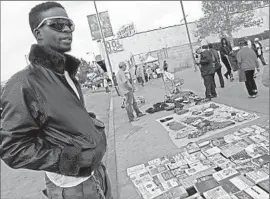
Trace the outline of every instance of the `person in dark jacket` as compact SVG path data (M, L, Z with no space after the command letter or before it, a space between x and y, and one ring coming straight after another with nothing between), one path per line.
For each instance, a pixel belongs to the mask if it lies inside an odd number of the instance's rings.
M107 145L104 124L96 118L94 113L89 114L85 107L82 91L78 82L75 77L80 61L74 57L64 53L71 50L72 34L75 26L62 5L55 2L45 2L35 6L29 13L29 21L32 32L38 43L31 46L29 57L30 64L24 69L13 75L5 85L1 98L3 106L0 157L7 165L14 169L27 169L39 171L45 171L45 180L47 188L42 192L50 199L76 198L107 199L112 199L110 183L106 169L102 161Z
M221 70L222 68L220 61L220 57L217 51L217 50L214 49L212 44L207 45L209 46L209 51L212 53L213 57L213 64L215 68L215 73L217 73L220 83L221 88L224 88L224 81ZM215 79L214 77L214 81L215 83Z
M252 46L257 56L261 61L261 62L263 65L263 66L267 65L264 58L263 53L263 48L261 43L260 43L258 38L255 38L253 44L252 42Z
M227 71L224 75L226 78L227 80L229 76L231 81L233 80L233 78L232 69L231 69L229 57L232 51L232 49L229 43L226 38L222 38L221 40L221 44L220 49L221 60L225 66L227 70Z
M196 52L199 53L199 57L195 59L197 64L198 62L200 65L200 69L202 78L203 78L206 91L205 92L205 96L207 100L211 100L211 98L215 98L217 97L217 93L216 93L214 80L215 68L213 65L212 56L211 52L208 49L208 45L201 46L203 47Z

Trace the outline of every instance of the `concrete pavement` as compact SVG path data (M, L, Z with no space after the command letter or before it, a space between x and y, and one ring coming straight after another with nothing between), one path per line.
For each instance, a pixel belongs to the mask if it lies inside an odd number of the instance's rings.
M172 142L163 127L154 120L173 113L165 111L147 115L139 120L138 122L130 123L128 121L127 115L125 110L120 108L121 101L119 97L114 95L113 99L115 132L115 150L117 163L115 167L117 171L117 181L112 181L113 184L118 183L118 199L137 199L141 198L127 176L126 171L127 168L144 163L156 158L177 153L178 149ZM261 84L261 76L260 74L256 81L258 86L259 94L258 98L254 99L249 99L247 93L244 83L239 83L238 81L232 82L225 80L225 88L219 88L219 84L216 79L217 87L218 98L213 100L215 102L224 104L251 112L256 112L261 118L257 120L235 128L240 128L266 120L269 116L269 90ZM140 109L144 111L155 103L163 101L165 92L162 79L155 79L146 84L147 85L143 88L139 86L140 90L134 94L137 96L144 96L147 102ZM184 79L183 90L190 90L201 96L204 96L204 88L202 80L200 76L200 72L194 72L192 68L179 72L176 75ZM221 133L226 134L236 129L231 129Z

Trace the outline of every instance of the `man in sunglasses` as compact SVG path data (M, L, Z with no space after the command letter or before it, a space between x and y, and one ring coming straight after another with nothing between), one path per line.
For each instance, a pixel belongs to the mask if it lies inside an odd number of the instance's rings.
M95 115L88 113L84 105L83 95L79 84L75 77L79 64L79 60L65 53L71 50L72 36L75 27L61 4L54 2L46 2L36 6L29 12L29 21L31 29L38 43L32 45L29 55L30 64L24 69L13 76L6 84L1 97L3 107L0 156L3 161L12 168L17 169L21 168L42 171L46 172L45 178L47 189L42 192L49 198L56 199L68 198L73 199L85 198L98 199L112 199L110 184L106 170L102 160L106 150L107 144L103 123L96 119Z

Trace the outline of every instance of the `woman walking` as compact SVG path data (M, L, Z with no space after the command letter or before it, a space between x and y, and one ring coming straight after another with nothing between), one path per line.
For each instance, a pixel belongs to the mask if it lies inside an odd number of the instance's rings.
M228 78L229 76L230 78L230 80L233 81L233 76L231 67L229 59L230 54L231 56L232 49L226 38L222 38L221 41L221 45L220 50L221 60L225 66L227 70L227 71L224 75L227 80Z

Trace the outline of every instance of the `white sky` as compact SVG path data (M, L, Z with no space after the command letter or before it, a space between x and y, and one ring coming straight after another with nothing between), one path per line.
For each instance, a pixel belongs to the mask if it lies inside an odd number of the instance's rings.
M40 1L1 1L1 81L5 81L15 73L24 68L26 65L25 55L29 53L30 46L36 42L30 30L28 19L28 14L32 7L42 2ZM132 22L134 21L137 31L141 31L150 30L156 28L179 24L182 18L182 12L180 4L180 1L112 1L108 2L104 1L96 1L99 12L108 10L114 33L115 34L122 25ZM92 40L86 16L95 13L93 1L61 1L60 3L64 6L69 16L74 22L76 27L73 36L73 41L71 54L79 58L82 57L89 61L93 59L92 53L98 53L97 46ZM202 16L201 5L201 1L185 1L184 4L188 22L198 19ZM90 51L90 55L85 54Z

